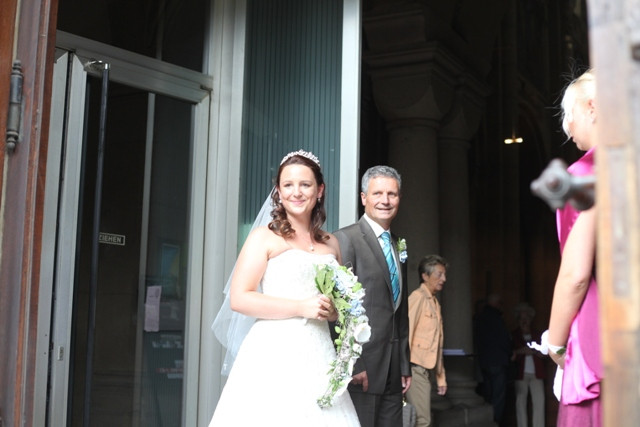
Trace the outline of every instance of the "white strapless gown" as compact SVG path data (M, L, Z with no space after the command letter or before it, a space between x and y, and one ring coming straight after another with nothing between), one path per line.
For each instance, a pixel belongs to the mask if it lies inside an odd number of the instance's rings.
M291 318L283 320L258 320L252 327L241 346L211 421L210 427L276 426L281 427L323 427L360 426L355 409L347 392L337 398L333 407L322 409L315 402L325 391L328 384L327 374L330 363L336 357L327 322L300 318ZM292 248L269 260L261 283L264 294L293 299L304 299L318 294L314 280L314 264L337 263L332 255L319 255Z

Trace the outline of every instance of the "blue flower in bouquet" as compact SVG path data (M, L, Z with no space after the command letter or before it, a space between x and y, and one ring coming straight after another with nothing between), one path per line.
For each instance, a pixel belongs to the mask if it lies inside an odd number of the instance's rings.
M333 279L335 282L335 286L338 292L340 293L344 293L346 292L346 288L344 284L344 281L336 274L333 278Z
M351 315L355 317L365 314L365 310L362 304L359 300L355 300L352 304L350 309L349 310Z
M352 378L353 366L362 353L362 344L368 342L371 332L362 302L365 293L363 288L351 270L336 264L317 265L315 281L317 289L323 294L330 298L338 314L338 318L335 324L335 331L339 336L335 339L336 353L336 359L330 363L329 378L329 383L324 394L316 400L321 409L332 406L336 397L344 393Z

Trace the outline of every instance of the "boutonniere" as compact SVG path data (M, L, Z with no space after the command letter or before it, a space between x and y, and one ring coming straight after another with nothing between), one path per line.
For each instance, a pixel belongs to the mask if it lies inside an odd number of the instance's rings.
M406 240L404 238L400 238L397 242L397 249L399 257L399 259L401 263L405 263L408 257Z

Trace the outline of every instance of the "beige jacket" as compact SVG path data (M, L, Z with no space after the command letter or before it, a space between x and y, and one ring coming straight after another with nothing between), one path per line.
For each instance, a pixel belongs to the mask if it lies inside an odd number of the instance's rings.
M409 334L410 362L428 369L434 369L438 386L447 386L443 359L443 325L440 306L435 297L430 292L426 285L422 284L419 288L412 292L409 298Z

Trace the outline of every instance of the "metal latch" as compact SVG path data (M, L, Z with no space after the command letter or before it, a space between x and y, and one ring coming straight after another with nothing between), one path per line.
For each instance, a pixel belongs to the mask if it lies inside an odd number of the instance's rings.
M13 152L20 139L20 130L22 110L23 77L21 63L19 60L15 60L12 68L10 84L10 94L9 105L6 129L6 147L9 152Z

